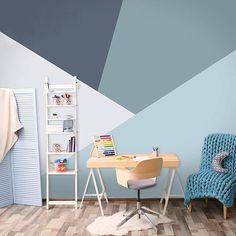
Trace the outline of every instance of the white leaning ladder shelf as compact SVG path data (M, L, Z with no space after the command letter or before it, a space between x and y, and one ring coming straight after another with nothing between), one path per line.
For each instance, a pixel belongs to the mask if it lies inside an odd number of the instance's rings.
M48 78L46 78L45 85L46 114L46 207L48 210L50 205L74 205L77 210L78 193L77 184L78 180L77 178L78 172L77 168L78 158L78 135L77 122L78 118L77 113L77 97L78 81L76 77L74 77L74 84L50 84ZM74 176L74 200L50 200L50 188L51 190L50 176L67 176L69 175ZM53 140L53 136L57 136L59 135L63 137L61 139L70 137L75 136L75 150L71 151L65 150L67 151L56 152L52 150L52 145L50 140ZM74 157L74 167L71 169L67 169L63 172L58 172L54 169L52 165L53 157L55 160L55 157L59 157L58 159L69 157L73 160ZM48 129L49 124L56 124L53 122L58 122L62 124L66 120L73 120L73 132L64 132L64 130L60 132L53 132ZM52 96L57 95L59 96L66 93L72 95L72 104L52 104ZM53 109L59 110L63 109L64 117L52 117ZM65 112L73 110L73 114L71 118L65 117Z

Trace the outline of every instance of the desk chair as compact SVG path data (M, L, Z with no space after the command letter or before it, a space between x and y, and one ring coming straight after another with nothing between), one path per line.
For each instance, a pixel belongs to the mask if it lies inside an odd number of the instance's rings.
M163 161L162 158L154 158L156 159L145 160L140 162L135 168L131 170L118 168L116 170L117 182L122 186L132 190L137 190L137 208L126 216L117 226L117 230L130 219L136 215L140 218L142 214L151 224L155 231L157 229L155 225L150 219L147 215L147 214L151 214L157 216L158 218L161 214L157 212L151 210L151 209L141 206L140 195L140 190L145 189L147 189L156 186L156 177L161 175L160 174L161 170Z

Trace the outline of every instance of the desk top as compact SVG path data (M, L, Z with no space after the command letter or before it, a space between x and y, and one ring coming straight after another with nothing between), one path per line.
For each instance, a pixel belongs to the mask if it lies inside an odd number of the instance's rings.
M139 162L134 159L124 158L121 157L123 156L127 156L131 157L136 156L146 156L152 158L162 158L163 160L163 168L175 168L179 166L180 165L180 161L177 155L175 154L161 154L157 157L156 157L151 154L125 154L112 156L106 157L99 157L99 158L92 153L91 154L91 155L87 162L87 168L121 168L136 167L136 166ZM121 158L121 160L117 160L117 158Z

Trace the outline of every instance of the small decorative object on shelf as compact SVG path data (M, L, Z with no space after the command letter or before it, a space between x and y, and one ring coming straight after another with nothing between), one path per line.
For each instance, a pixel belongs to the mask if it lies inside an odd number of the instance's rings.
M55 166L57 172L62 172L66 171L67 159L62 159L64 160L58 159L57 158L54 162Z
M56 105L61 105L61 100L60 96L56 95L54 95L53 98L53 104Z
M58 119L58 114L54 113L52 115L53 120L54 119Z
M64 120L63 125L63 132L73 132L73 120L67 119L69 120Z
M159 147L157 146L153 146L153 153L156 157L159 156Z
M64 94L60 96L63 98L63 104L67 105L71 105L72 101L71 100L71 96L72 98L71 94L67 93Z
M55 152L62 152L61 147L61 145L59 144L53 144L52 147L52 151Z

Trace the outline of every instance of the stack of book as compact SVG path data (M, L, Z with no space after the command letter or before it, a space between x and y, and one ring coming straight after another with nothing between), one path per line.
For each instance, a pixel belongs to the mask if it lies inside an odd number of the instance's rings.
M63 132L63 125L61 124L56 124L54 125L48 125L47 130L49 132Z
M65 151L70 152L75 152L75 136L72 136L70 139L69 141L68 139L67 150Z

